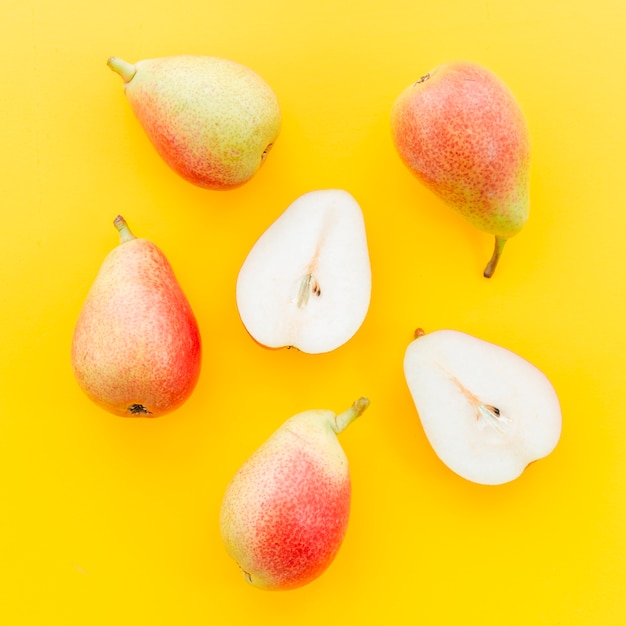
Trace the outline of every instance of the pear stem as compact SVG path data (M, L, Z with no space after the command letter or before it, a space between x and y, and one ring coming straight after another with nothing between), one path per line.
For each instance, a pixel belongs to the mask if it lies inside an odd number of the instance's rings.
M120 235L120 244L136 239L125 220L121 215L118 215L113 222L115 227L119 231Z
M110 57L107 62L108 67L110 68L121 76L125 83L130 82L135 75L137 70L135 66L117 57Z
M495 241L494 251L492 256L485 269L483 274L485 278L491 278L495 270L499 260L503 249L508 239L496 236Z
M355 401L349 409L338 415L334 419L333 423L331 424L334 431L337 434L341 433L348 425L362 414L366 410L370 403L369 399L362 397Z

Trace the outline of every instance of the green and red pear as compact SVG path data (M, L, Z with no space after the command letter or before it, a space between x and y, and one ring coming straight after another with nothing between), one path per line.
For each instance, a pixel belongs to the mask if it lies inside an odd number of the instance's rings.
M281 114L277 98L270 86L253 70L233 60L207 56L183 55L142 60L132 64L113 56L108 61L108 66L122 77L126 96L135 115L158 153L171 168L186 180L200 187L216 190L232 189L250 180L259 169L280 132Z
M521 230L527 220L529 212L529 184L530 150L529 130L522 110L512 92L500 78L487 69L475 63L461 61L446 63L436 67L404 90L392 105L391 120L393 142L402 160L421 182L478 229L495 236L494 254L483 272L486 277L492 276L506 242Z
M222 538L228 553L238 564L248 582L258 588L270 590L289 590L308 584L324 572L338 553L346 532L350 512L351 484L347 458L336 437L370 405L366 398L360 398L346 411L338 415L329 410L312 410L297 414L286 421L240 468L228 486L221 505L220 522Z
M74 374L82 390L97 404L115 415L129 417L159 417L181 406L191 394L199 377L201 362L201 339L196 319L167 259L158 247L150 241L133 235L123 217L118 216L113 223L120 233L120 244L107 255L81 309L73 335L71 357Z

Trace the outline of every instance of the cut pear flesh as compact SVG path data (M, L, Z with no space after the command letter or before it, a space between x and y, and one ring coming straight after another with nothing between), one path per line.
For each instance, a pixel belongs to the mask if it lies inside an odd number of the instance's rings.
M483 484L501 484L517 478L529 463L546 456L554 449L560 437L562 420L559 400L551 383L539 369L518 355L504 348L458 331L440 330L417 337L407 348L404 361L405 377L426 435L436 454L451 470L471 481Z
M362 325L369 307L371 292L371 271L364 220L360 206L348 192L338 189L310 191L296 199L260 237L251 249L240 270L236 288L237 305L242 322L251 336L259 343L270 348L293 347L308 353L328 352L346 343Z

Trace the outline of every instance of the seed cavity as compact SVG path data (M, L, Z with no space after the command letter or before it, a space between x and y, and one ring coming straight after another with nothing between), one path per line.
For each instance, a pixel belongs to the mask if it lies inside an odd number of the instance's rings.
M499 407L489 404L483 402L466 388L462 384L459 380L454 377L449 378L457 387L467 400L476 409L476 421L480 429L491 428L500 433L509 433L514 427L512 418L504 414Z
M313 274L309 272L301 280L296 301L298 308L303 309L308 305L311 295L318 297L321 297L321 289L317 280Z
M489 404L477 403L477 420L482 423L491 427L501 433L505 433L509 431L512 424L512 420L501 412L499 408Z

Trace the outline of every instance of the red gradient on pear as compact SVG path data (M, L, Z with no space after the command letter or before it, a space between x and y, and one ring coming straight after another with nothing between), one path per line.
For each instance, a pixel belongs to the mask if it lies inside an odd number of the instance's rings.
M167 259L155 244L145 239L138 239L131 236L107 255L86 298L75 327L71 351L74 373L81 388L93 401L113 414L131 417L158 417L182 405L191 394L199 377L201 361L201 339L196 319Z
M271 590L289 590L310 583L325 571L338 553L346 532L350 511L351 485L347 459L336 435L342 431L368 407L369 401L362 397L343 413L336 415L330 411L316 410L298 414L288 420L261 445L238 470L225 491L220 514L220 530L227 552L238 564L248 582L257 588Z
M527 219L529 210L529 182L530 148L529 133L524 115L512 92L495 74L477 64L468 62L453 62L436 67L402 92L393 105L391 119L393 141L402 160L418 179L477 228L497 237L495 255L484 273L488 278L492 275L505 242L520 231Z
M336 555L346 532L350 508L350 482L347 474L339 480L335 479L309 455L291 450L292 454L287 454L276 459L272 475L264 476L260 471L257 475L259 491L254 498L257 516L250 534L247 549L256 556L252 563L253 569L261 568L267 578L286 589L301 586L316 578ZM283 486L278 495L272 487L279 481ZM253 465L247 470L255 474L259 469ZM241 494L246 497L252 494Z

